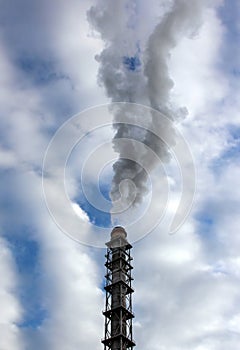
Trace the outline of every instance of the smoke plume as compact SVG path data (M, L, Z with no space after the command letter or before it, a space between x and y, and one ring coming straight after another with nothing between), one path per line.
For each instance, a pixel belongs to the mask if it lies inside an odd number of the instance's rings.
M159 111L172 120L184 117L188 110L184 107L179 108L172 102L171 93L174 83L170 75L168 66L172 51L182 38L194 36L200 27L204 5L204 0L191 0L159 1L159 23L150 10L143 19L141 7L141 2L130 0L121 1L103 0L98 0L97 4L88 11L88 19L94 31L99 33L104 43L104 50L95 58L99 63L99 71L98 78L99 84L104 86L108 97L114 102L129 102L142 104ZM155 166L156 158L146 157L146 148L136 147L136 141L140 142L153 150L163 162L169 160L169 152L165 144L152 133L130 125L133 121L136 125L139 118L143 118L146 128L150 125L155 130L161 130L170 145L174 143L174 130L160 119L153 118L152 113L147 113L143 116L124 109L124 104L114 111L114 127L116 131L113 142L115 151L119 154L119 158L113 166L114 174L111 191L111 198L113 203L119 199L120 195L121 184L125 183L125 188L122 192L127 203L132 202L133 184L134 186L134 204L140 202L147 191L146 181L147 177L146 169L151 169ZM128 139L127 145L117 141L122 138ZM132 159L125 159L126 147ZM147 4L156 8L156 1L151 1ZM119 123L120 117L124 115L125 123ZM145 23L152 23L154 27L150 28Z

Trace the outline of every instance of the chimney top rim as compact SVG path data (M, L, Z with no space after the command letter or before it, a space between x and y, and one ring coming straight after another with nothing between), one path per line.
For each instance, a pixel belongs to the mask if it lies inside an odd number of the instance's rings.
M127 234L125 230L122 226L116 226L112 229L111 234L111 239L122 237L122 238L126 238L127 236Z

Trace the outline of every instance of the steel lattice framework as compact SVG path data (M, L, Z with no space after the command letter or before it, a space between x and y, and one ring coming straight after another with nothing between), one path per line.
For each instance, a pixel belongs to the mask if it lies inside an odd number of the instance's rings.
M110 242L106 243L107 247L106 260L105 267L106 265L106 283L105 287L106 293L106 301L105 310L103 313L105 317L105 336L102 342L104 345L104 350L128 350L133 348L135 344L133 340L132 325L132 321L134 317L132 310L132 294L134 291L132 287L132 279L131 272L133 268L131 264L132 258L130 252L132 247L128 242L126 238L127 235L125 231L122 227L115 227L112 232Z

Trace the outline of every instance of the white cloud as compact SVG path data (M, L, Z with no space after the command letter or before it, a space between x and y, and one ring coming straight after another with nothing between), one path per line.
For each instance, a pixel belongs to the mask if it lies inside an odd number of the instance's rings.
M5 246L2 250L1 261L1 310L2 314L0 331L1 335L0 348L14 350L38 348L53 349L67 349L101 347L100 340L102 333L102 320L101 313L103 296L98 286L102 278L97 275L97 268L87 249L82 248L58 231L46 210L41 191L41 169L42 161L49 139L48 128L60 123L53 113L56 101L49 99L57 94L64 96L66 104L73 101L75 111L92 103L91 96L95 94L95 104L99 100L95 78L97 67L93 57L96 44L91 48L91 42L86 33L86 19L81 29L82 19L85 15L85 8L81 9L78 3L72 2L66 9L64 2L55 8L59 10L56 17L50 16L51 20L41 32L46 34L43 40L39 40L37 44L29 41L30 33L38 35L40 31L36 29L39 23L32 23L32 28L25 28L19 19L13 28L5 28L4 39L2 45L1 65L3 74L1 74L1 123L4 147L1 148L1 165L6 168L15 167L18 171L15 175L15 182L7 184L15 190L22 203L21 211L10 214L22 217L15 221L35 226L29 237L36 241L42 254L42 262L38 265L42 275L39 283L44 294L43 298L47 311L47 318L37 330L18 328L17 323L22 315L22 311L12 289L17 289L17 279L22 277L13 272L13 258ZM20 54L24 58L35 58L37 53L43 58L49 59L49 49L55 43L55 52L58 63L56 69L70 77L74 90L61 79L54 84L38 86L31 82L31 74L27 77L14 63ZM9 34L14 40L15 30L22 32L21 39L14 48L7 39ZM34 53L26 56L25 48L30 46ZM86 227L79 225L79 230L86 234ZM9 193L9 200L14 201L14 196ZM72 41L69 46L69 32L72 37ZM32 18L36 17L36 12L32 11ZM52 18L56 18L56 24L52 23ZM2 216L4 222L10 219ZM67 100L72 93L72 101ZM22 345L22 337L27 344ZM101 102L104 96L99 93ZM61 18L67 21L64 25ZM61 203L57 197L59 208ZM53 181L52 186L57 189ZM87 216L82 215L86 221Z
M24 349L24 345L21 333L17 327L17 323L20 322L23 315L23 311L21 307L16 293L17 287L17 272L16 267L14 263L12 255L4 239L0 238L0 273L1 277L0 290L0 307L1 311L0 330L0 349L19 350Z
M0 167L5 168L11 168L11 167L16 165L16 160L15 155L12 151L3 149L0 148Z
M88 254L87 250L67 238L53 226L47 225L43 239L43 245L42 268L44 272L43 287L44 303L49 313L48 317L38 330L38 334L41 338L45 348L52 349L72 350L77 347L86 348L92 347L101 348L99 341L102 333L102 324L101 309L103 302L103 294L97 286L101 282L98 273L98 269L92 259ZM30 344L34 345L34 339L29 339Z
M80 206L76 203L72 203L72 205L73 209L80 218L84 221L85 221L89 222L89 218L86 212L83 211Z
M206 112L211 112L213 107L223 99L228 92L229 84L224 74L220 69L221 57L219 54L223 41L224 28L214 8L205 11L203 25L194 38L188 39L183 39L172 53L170 64L171 73L175 84L173 92L177 100L180 105L186 105L190 113L190 117L197 116L201 116L200 123L203 123L203 115L209 118Z

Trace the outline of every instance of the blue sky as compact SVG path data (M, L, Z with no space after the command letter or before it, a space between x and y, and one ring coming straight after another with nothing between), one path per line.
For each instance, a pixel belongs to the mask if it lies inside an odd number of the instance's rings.
M2 3L0 26L0 178L0 270L2 278L0 285L0 305L2 312L0 326L0 349L7 350L57 349L64 350L102 348L100 342L103 332L103 318L101 312L104 305L103 281L104 271L104 250L82 245L66 236L53 221L44 201L41 174L44 155L51 139L60 126L71 117L88 108L110 102L104 87L98 85L100 61L95 59L107 46L107 40L92 32L86 13L95 3L91 1L47 1L12 0ZM178 124L192 151L197 175L196 198L190 215L177 234L169 236L166 228L173 209L170 204L179 199L179 189L172 191L166 217L152 233L134 245L134 308L135 314L134 337L139 348L152 349L237 350L240 338L240 311L239 208L240 197L239 182L240 171L239 154L240 125L239 112L239 2L234 0L228 1L213 0L205 3L196 0L196 8L201 8L202 22L195 35L181 36L168 57L169 73L174 85L170 92L172 105L186 106L190 114ZM117 9L106 0L101 0L98 5L106 12L105 33L107 38L115 37L119 39L119 50L116 55L121 63L125 74L135 81L143 72L145 44L155 25L171 7L172 1L151 1L150 6L140 0L135 14L134 1L124 1L125 5ZM79 183L82 164L96 144L103 144L107 138L110 143L113 131L105 130L77 149L73 159L76 163L70 162L67 181L70 199L80 206L78 222L80 235L98 235L101 226L107 228L110 234L111 216L93 207L83 194ZM112 176L111 166L107 166L100 177L100 190L108 202ZM97 185L93 180L98 164L93 163L90 168L87 187L94 193ZM49 179L55 196L57 209L61 212L61 197L57 182ZM170 163L167 169L170 183L177 184L178 180L175 168ZM119 29L131 17L134 25L125 27L130 31L129 37L121 37ZM159 168L152 171L152 181L159 184ZM162 189L160 184L155 187L161 201ZM64 212L66 223L71 219ZM154 210L158 211L159 203L155 203ZM138 84L137 93L142 94ZM128 43L135 40L133 47Z

